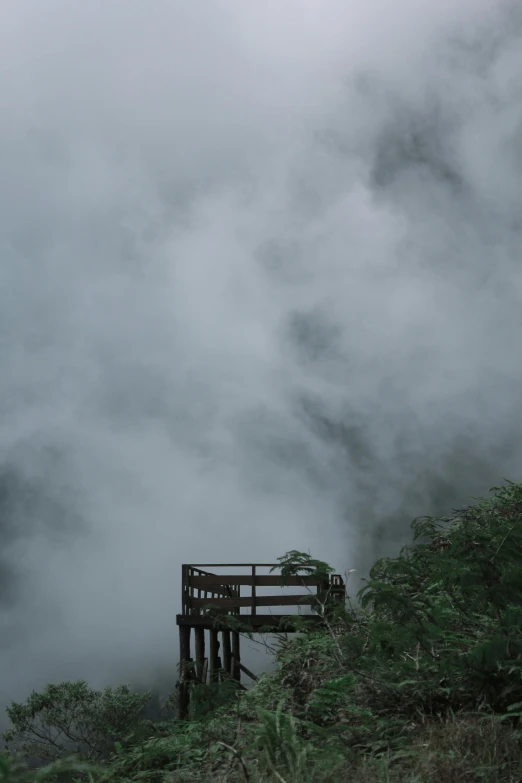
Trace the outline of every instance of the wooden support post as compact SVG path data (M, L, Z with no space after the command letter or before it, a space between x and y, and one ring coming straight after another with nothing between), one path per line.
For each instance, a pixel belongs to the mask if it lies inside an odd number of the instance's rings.
M235 631L232 634L232 654L233 660L232 675L233 679L240 682L241 677L240 662L240 636L239 632Z
M185 720L188 716L190 695L188 677L189 677L188 664L190 660L190 644L191 630L190 626L179 626L180 650L180 668L179 691L179 720Z
M210 681L211 683L215 681L217 676L217 672L219 668L219 657L218 659L219 647L218 634L217 630L211 629L209 632L209 669Z
M196 669L196 675L199 682L203 682L203 668L205 656L205 631L203 627L195 627L195 647Z
M229 630L223 630L222 633L223 655L223 669L230 675L232 674L231 655L231 636Z
M242 671L254 681L257 681L258 677L254 674L246 667L241 663L240 662L239 666L241 670Z

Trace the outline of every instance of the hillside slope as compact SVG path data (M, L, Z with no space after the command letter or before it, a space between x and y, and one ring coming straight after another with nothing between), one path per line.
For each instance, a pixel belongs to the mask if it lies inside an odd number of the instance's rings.
M141 726L139 733L116 745L114 753L92 779L101 782L166 781L279 781L301 783L402 781L412 783L464 781L514 782L522 780L522 527L522 483L492 489L491 496L444 519L424 518L413 521L414 543L394 557L376 562L356 605L348 604L324 611L325 628L280 639L276 672L263 675L249 692L237 691L234 684L226 681L210 686L193 686L192 715L188 722L169 721ZM327 565L294 551L280 559L285 573L303 573L303 566L323 571Z

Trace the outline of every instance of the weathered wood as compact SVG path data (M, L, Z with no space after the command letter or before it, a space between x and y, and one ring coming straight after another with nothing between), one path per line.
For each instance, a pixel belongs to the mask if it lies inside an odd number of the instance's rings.
M320 625L323 621L321 617L317 615L303 615L271 614L251 616L250 614L232 615L234 625L239 620L241 624L251 630L256 630L263 626L269 626L275 628L280 628L281 623L285 624L285 628L289 632L292 625L292 620L296 621L305 619L312 624L316 624ZM176 615L176 621L178 626L188 625L192 627L203 627L207 629L214 629L222 627L231 627L227 615L223 615L219 620L210 616ZM289 621L288 629L286 627L287 621Z
M224 630L222 633L222 639L223 661L223 669L230 675L232 674L231 657L231 640L230 631Z
M210 627L209 634L209 674L210 682L215 681L217 673L219 667L218 662L219 648L218 631Z
M202 682L204 659L205 661L205 629L201 627L195 627L195 648L196 670L196 674L198 681Z
M195 672L200 682L213 682L225 676L232 676L240 688L241 671L256 681L257 677L240 662L240 629L251 632L276 631L296 632L303 621L315 627L324 624L324 620L317 614L303 614L298 611L298 606L314 606L317 602L317 596L310 593L286 595L258 595L258 588L269 587L317 587L317 592L326 591L330 603L344 600L345 593L344 582L339 574L321 580L311 577L292 576L284 580L280 574L256 574L257 567L275 567L271 564L227 564L195 566L187 564L182 565L182 614L175 616L180 634L180 673L179 692L180 718L185 719L189 714L190 681L194 676L191 655L191 629L195 628ZM225 568L249 567L251 574L216 574L203 569L218 567ZM259 607L295 607L291 614L258 614ZM210 639L209 657L205 658L205 632L208 628ZM251 596L240 596L241 586L251 587ZM222 633L223 668L219 653L220 647L218 632ZM241 607L247 610L247 614L241 614Z
M246 567L250 568L253 566L259 567L274 568L280 568L280 564L268 563L234 563L230 564L222 563L212 564L199 564L197 565L187 564L189 567L195 570L200 570L204 568L218 568L229 568ZM208 573L203 571L202 573Z
M257 612L257 595L256 590L258 582L256 571L256 567L254 564L252 567L252 578L251 601L251 612L252 616L255 616Z
M240 670L242 671L254 681L257 681L258 677L254 674L246 667L240 662L239 665Z
M294 594L290 595L260 596L253 596L218 598L191 598L189 606L195 609L200 609L205 607L222 608L230 609L237 607L284 606L317 605L317 596L308 594Z
M187 719L189 708L189 698L190 700L188 677L189 677L188 666L190 659L190 646L191 626L180 626L180 668L179 691L179 717L181 721Z
M183 662L190 660L190 652L191 630L189 626L188 627L184 627L182 632L180 628L180 661Z
M206 589L210 592L211 588L215 586L237 585L252 586L255 580L255 585L265 587L270 586L275 587L300 586L304 585L309 586L323 586L323 581L307 577L290 577L283 582L281 576L273 575L210 575L208 576L193 576L191 579L191 584L200 589Z
M240 636L239 632L234 631L232 634L232 676L236 681L240 682L241 677L240 662Z
M188 591L189 566L185 565L182 565L182 598L183 614L188 613L188 600L189 596Z

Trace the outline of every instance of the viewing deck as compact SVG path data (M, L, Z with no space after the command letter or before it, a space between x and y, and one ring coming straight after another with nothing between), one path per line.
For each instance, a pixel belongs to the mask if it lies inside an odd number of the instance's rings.
M282 574L262 573L263 569L279 569L280 565L257 563L184 565L182 569L182 613L176 616L180 639L179 715L182 720L189 714L190 682L207 683L207 673L212 681L224 675L237 681L239 688L242 671L252 678L257 679L240 661L240 632L264 633L293 632L299 629L300 618L305 618L309 624L318 625L324 622L321 613L312 613L311 607L323 608L345 599L345 586L342 577L336 573L324 579L304 576L293 576L283 579ZM195 632L195 657L191 655L191 629ZM234 569L236 573L218 573L205 569ZM205 655L205 630L209 637L209 657ZM300 588L301 592L286 592L290 588ZM222 658L220 654L219 632L222 640Z

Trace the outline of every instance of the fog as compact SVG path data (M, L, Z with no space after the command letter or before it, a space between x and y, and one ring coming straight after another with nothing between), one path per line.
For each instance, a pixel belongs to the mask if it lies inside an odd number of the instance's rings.
M521 479L522 221L522 24L514 5L493 0L396 0L290 0L186 2L3 0L0 16L0 707L50 682L83 677L96 687L123 682L175 683L181 563L273 561L290 549L308 550L341 572L354 568L361 577L377 557L393 553L410 538L410 523L416 515L448 512L506 478Z

